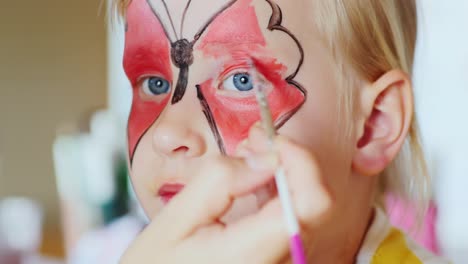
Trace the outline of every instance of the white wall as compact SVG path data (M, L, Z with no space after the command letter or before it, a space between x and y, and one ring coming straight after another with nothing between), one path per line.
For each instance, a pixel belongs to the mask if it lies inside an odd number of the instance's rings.
M426 147L429 164L434 176L434 186L436 199L439 205L439 216L438 233L440 237L443 249L457 263L467 263L468 257L468 91L468 0L451 0L447 1L433 0L420 0L422 14L420 24L420 35L415 70L415 79L418 117L420 118L423 140Z

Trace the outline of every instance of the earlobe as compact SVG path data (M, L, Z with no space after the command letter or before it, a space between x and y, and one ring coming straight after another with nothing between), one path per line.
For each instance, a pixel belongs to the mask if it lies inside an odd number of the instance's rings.
M356 148L353 160L353 169L360 174L369 176L376 175L383 171L391 162L399 152L404 142L412 121L413 111L413 99L411 82L407 74L399 70L393 70L386 73L373 83L362 88L360 94L360 113L361 117L356 120L362 120L357 123L357 129Z

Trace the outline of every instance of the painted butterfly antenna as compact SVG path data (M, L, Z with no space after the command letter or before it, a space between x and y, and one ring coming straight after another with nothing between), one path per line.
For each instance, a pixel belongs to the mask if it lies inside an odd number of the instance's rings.
M166 36L171 43L175 41L171 37L168 33L166 27L164 25L163 20L162 22L161 17L154 6L153 5L151 1L152 0L146 0L147 3L150 7L152 12L158 20L162 26L163 29Z
M176 31L172 18L167 5L165 0L162 0L162 2L165 8L165 10L167 14L171 24L172 29L175 35L176 39L179 39L179 37Z
M187 3L185 8L183 14L180 27L180 38L183 38L183 32L184 26L186 15L190 6L190 5L192 1L193 0L189 0Z

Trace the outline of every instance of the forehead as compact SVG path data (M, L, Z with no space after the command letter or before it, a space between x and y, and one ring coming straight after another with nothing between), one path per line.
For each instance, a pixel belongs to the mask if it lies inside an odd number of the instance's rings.
M125 51L129 66L134 66L135 54L150 54L154 60L159 60L158 54L171 53L171 45L182 39L186 39L192 43L195 51L200 51L205 55L216 58L230 54L231 57L244 56L246 52L253 56L258 55L274 57L285 64L290 65L291 70L297 69L297 62L302 56L297 37L309 39L312 37L302 31L309 27L304 25L304 20L299 28L297 23L302 15L293 13L299 9L296 5L297 1L249 0L213 0L207 5L206 1L196 0L133 0L130 4L127 11L127 30Z
M169 52L171 43L175 43L178 39L186 39L194 43L194 49L213 56L220 54L253 52L274 55L277 59L286 63L295 63L300 56L295 40L277 28L275 23L286 21L288 29L297 33L302 30L303 26L298 29L295 22L298 17L290 12L298 7L289 1L251 0L215 0L211 1L191 0L170 1L166 0L133 0L127 9L127 21L128 25L126 53L138 53L143 50L154 55L163 52ZM281 2L281 9L277 8L276 2ZM284 9L289 10L285 13L289 16L283 17Z
M268 24L268 19L271 14L271 8L268 1L264 0L255 1L251 0L216 0L210 1L208 5L205 1L194 1L190 0L174 1L152 0L133 0L128 8L126 18L128 27L134 27L145 28L140 30L150 34L140 34L131 36L137 38L141 41L157 35L161 40L168 41L172 43L180 39L197 40L197 45L201 48L212 43L221 44L237 44L247 43L265 45L265 39L262 35L262 30L259 25L262 24L265 29Z
M232 45L241 44L252 44L265 45L265 39L259 24L259 20L255 8L251 2L251 0L240 0L232 6L218 15L214 21L209 25L200 42L200 48L204 48L206 46L212 44L227 44L225 45L234 44Z

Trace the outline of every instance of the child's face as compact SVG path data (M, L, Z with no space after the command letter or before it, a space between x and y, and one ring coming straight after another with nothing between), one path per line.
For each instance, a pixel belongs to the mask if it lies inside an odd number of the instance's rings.
M347 180L351 172L351 156L352 144L346 145L339 139L344 137L337 120L339 98L332 60L311 24L307 9L296 1L284 0L240 0L194 1L186 8L187 1L167 1L167 9L160 0L133 0L127 11L127 25L124 67L127 75L133 86L133 103L128 125L128 138L132 180L138 196L147 214L153 217L163 207L171 193L160 194L161 187L167 184L189 184L192 179L191 172L184 169L184 164L199 162L215 155L234 155L237 145L247 137L249 129L260 117L253 89L252 71L265 86L273 116L279 132L309 147L321 163L326 182L334 192L345 197L350 193L347 187ZM229 216L235 217L257 209L258 201L253 195L237 201Z

